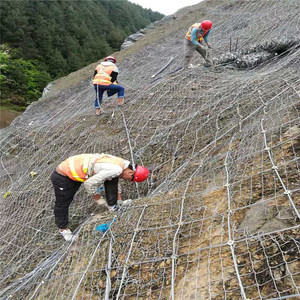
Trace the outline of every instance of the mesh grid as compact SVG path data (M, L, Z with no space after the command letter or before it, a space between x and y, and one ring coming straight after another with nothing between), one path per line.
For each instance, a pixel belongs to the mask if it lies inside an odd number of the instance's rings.
M299 166L300 50L299 1L291 0L241 1L208 1L178 14L177 18L148 34L149 43L119 62L120 82L126 89L126 106L121 110L116 110L116 100L105 100L103 105L104 113L100 117L93 115L92 107L94 92L89 79L82 80L74 87L52 94L32 105L9 128L2 130L0 168L2 180L0 184L1 193L0 246L0 294L2 298L27 299L285 299L299 297L300 274L299 245L299 201L300 197ZM150 179L136 187L128 183L123 183L124 197L136 199L133 205L118 214L109 231L103 234L94 231L97 225L113 220L114 216L96 207L83 189L78 192L70 208L70 228L76 231L77 239L70 244L62 242L55 227L53 215L54 195L49 178L52 171L59 162L72 154L105 152L131 159L151 169ZM211 19L215 25L210 39L214 48L213 54L219 66L212 70L201 67L182 70L183 37L188 26L200 19ZM193 65L202 64L201 57L194 54ZM158 39L150 41L154 34Z

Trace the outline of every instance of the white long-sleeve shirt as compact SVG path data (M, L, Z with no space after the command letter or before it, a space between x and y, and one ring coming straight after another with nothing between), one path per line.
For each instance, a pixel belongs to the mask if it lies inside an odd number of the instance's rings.
M124 167L123 169L118 165L110 163L95 163L93 167L93 173L95 173L95 175L90 176L84 183L85 188L88 193L93 195L97 194L97 192L98 188L102 186L106 180L111 180L112 178L119 177L123 171L125 169L129 166L130 162L126 160L124 160ZM120 193L120 186L119 184L118 190ZM91 167L90 165L89 168Z

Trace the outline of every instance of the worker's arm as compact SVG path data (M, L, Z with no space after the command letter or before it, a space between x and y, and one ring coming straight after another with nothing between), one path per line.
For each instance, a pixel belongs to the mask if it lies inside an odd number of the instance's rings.
M202 45L198 42L197 41L197 34L198 30L196 27L192 29L191 34L191 41L194 45L202 47Z
M95 70L94 73L93 77L95 77L96 73L97 75L97 70Z
M117 79L118 73L119 71L117 66L115 66L110 76L111 76L111 82L117 84L119 83L117 83Z
M211 31L210 29L205 35L204 38L204 40L209 48L211 48L211 45L209 41L209 35Z
M113 71L111 74L111 82L114 83L117 79L118 73Z
M121 193L122 193L122 189L119 181L118 186L118 200L122 200Z
M99 186L102 186L105 181L110 180L115 177L119 177L122 172L122 168L120 166L108 163L105 163L101 164L101 169L94 175L89 178L84 182L84 186L88 194L92 195L96 195L98 193L97 191Z

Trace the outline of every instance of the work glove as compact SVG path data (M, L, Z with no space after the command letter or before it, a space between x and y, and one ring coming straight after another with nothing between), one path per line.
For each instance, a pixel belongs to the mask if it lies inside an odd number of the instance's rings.
M206 46L210 49L212 49L212 46L209 44Z
M101 206L105 204L106 204L106 200L100 197L100 199L96 200L94 200L97 205Z
M128 199L123 201L122 200L118 200L118 205L123 206L130 206L133 202L133 200L132 199Z

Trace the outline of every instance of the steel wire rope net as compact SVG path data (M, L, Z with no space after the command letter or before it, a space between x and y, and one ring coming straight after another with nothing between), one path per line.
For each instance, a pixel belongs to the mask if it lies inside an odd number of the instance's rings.
M8 128L2 130L0 165L1 178L0 223L0 298L29 299L286 299L299 297L300 282L299 213L300 198L299 167L300 138L299 117L300 99L299 0L225 1L203 2L191 9L178 14L169 27L165 24L147 35L158 37L119 63L120 81L126 88L126 103L121 112L117 110L115 101L104 99L102 116L94 116L92 109L94 94L89 79L81 81L74 87L53 93L31 106ZM71 228L77 231L77 239L70 244L62 242L55 227L53 215L54 195L49 178L52 171L59 162L72 154L105 152L131 159L150 168L151 174L147 182L138 185L138 193L134 185L123 183L124 198L134 198L134 204L118 215L104 236L94 230L97 225L111 221L114 217L101 208L96 207L83 189L77 193L69 211ZM212 19L215 27L210 37L217 66L214 70L203 68L201 56L193 56L194 68L179 70L182 63L182 40L188 26L202 19Z

